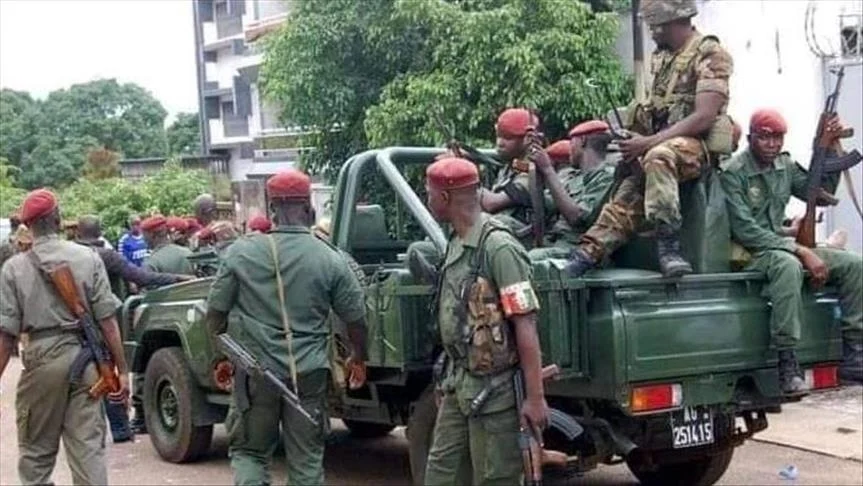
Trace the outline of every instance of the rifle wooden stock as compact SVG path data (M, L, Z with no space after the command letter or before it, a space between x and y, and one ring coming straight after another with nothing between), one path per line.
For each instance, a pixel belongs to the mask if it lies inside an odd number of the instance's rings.
M809 248L814 248L816 245L816 237L815 232L816 222L816 218L815 214L816 210L816 206L814 203L810 204L807 201L807 209L798 231L796 238L796 243Z
M59 264L47 273L54 286L58 294L61 298L69 311L78 319L82 318L85 314L85 310L80 298L75 280L71 269L67 263Z

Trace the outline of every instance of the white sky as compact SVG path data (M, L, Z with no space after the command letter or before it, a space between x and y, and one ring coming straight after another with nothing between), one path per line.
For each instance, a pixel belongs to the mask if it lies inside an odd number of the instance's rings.
M194 36L191 0L0 0L0 87L26 91L41 99L53 90L100 78L116 78L120 82L134 82L149 90L163 105L169 114L169 122L177 112L194 112L198 111L194 49Z

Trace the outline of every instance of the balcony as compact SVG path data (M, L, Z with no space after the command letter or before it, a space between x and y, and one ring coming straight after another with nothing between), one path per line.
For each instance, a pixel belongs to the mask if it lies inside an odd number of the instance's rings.
M238 35L243 33L242 16L240 15L229 15L231 16L219 17L216 20L216 30L218 39L221 39Z
M247 43L255 42L268 33L278 30L285 22L288 16L286 12L251 22L244 28L245 39Z
M224 135L226 138L243 137L249 137L249 128L248 117L244 116L230 115L224 117L222 121L224 128Z

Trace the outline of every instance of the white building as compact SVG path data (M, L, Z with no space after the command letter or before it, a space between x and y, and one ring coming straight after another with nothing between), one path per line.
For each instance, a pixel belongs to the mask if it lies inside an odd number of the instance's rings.
M201 125L204 153L228 155L230 176L233 181L264 178L281 169L293 166L299 155L299 149L294 148L299 131L282 127L278 121L279 110L262 101L257 85L258 72L262 59L260 40L264 35L283 24L290 10L292 1L287 0L193 0Z
M845 75L838 111L845 124L855 129L854 139L845 140L845 146L863 151L863 67L860 60L863 47L863 3L859 0L698 0L699 15L693 21L701 33L717 35L734 60L729 113L742 125L745 134L750 116L757 108L774 107L784 114L789 126L784 146L804 167L808 165L814 132L827 95L832 91L835 79L828 69L845 64ZM843 181L837 193L841 203L836 207L825 210L825 217L818 230L821 238L838 228L843 228L849 232L848 248L859 252L863 247L863 233L860 216L855 212ZM632 69L631 21L624 15L618 49L628 68ZM837 54L837 58L825 60L814 54L807 43L807 32L829 54ZM863 171L862 164L851 170L859 198ZM786 210L789 216L802 214L806 207L795 199ZM654 47L645 27L645 62ZM807 19L807 8L815 6L814 15ZM842 37L843 28L845 32L844 55Z

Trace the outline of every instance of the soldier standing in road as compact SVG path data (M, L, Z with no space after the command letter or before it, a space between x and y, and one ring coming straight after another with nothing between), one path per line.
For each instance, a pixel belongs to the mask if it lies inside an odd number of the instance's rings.
M202 194L196 198L193 204L197 221L203 229L196 233L190 241L190 247L193 251L197 251L205 246L213 246L219 253L223 250L234 240L240 235L232 222L227 220L218 220L218 214L216 200L211 194Z
M441 272L437 305L439 330L444 350L449 359L440 387L443 393L425 476L426 485L459 485L459 472L469 468L473 470L473 484L520 484L522 464L518 441L519 425L539 431L547 424L547 411L542 384L540 348L536 328L536 313L540 305L531 284L531 267L525 250L506 226L480 211L479 177L476 165L462 158L446 158L429 165L426 175L429 208L436 219L451 224L455 231L449 241ZM520 411L516 407L513 378L517 366L525 375L526 398ZM486 401L476 410L471 410L471 402L486 387L491 390Z
M125 400L128 390L127 369L115 313L120 302L112 295L104 267L97 254L86 248L58 237L61 222L56 196L48 190L41 189L29 193L22 204L21 219L36 237L32 251L16 255L5 264L0 275L0 377L8 364L12 342L23 333L30 335L22 356L23 371L18 384L16 402L19 454L19 476L22 484L50 484L61 437L75 484L107 484L105 457L105 423L101 401L89 397L89 388L99 377L93 362L87 366L81 383L70 383L70 367L82 350L79 321L71 314L51 283L43 276L37 266L47 269L59 264L68 264L74 276L78 290L101 332L118 372L122 390L111 399Z
M694 0L643 0L641 14L650 29L657 48L651 59L653 82L647 105L636 105L627 110L627 128L637 134L619 142L625 168L632 172L618 186L609 202L602 209L595 223L582 237L577 248L571 254L568 270L571 275L578 276L601 263L632 236L645 221L656 231L660 271L671 278L693 272L691 264L682 258L680 247L680 232L682 221L679 197L679 183L697 179L710 163L732 152L732 121L725 113L729 98L729 81L733 67L732 58L715 37L702 35L691 25L691 18L697 14Z
M534 158L537 170L542 172L549 193L553 202L550 206L557 210L558 218L546 236L548 247L533 249L528 253L532 261L553 258L567 258L575 247L579 238L595 220L600 205L604 202L613 183L617 154L609 154L608 146L611 141L608 124L598 120L592 120L578 125L569 132L570 139L567 144L570 161L556 168L549 156L538 153Z
M807 391L794 351L801 329L801 294L805 270L810 272L812 282L816 287L828 282L838 288L842 313L843 359L839 373L842 380L863 383L863 259L859 254L832 248L809 248L795 243L796 228L783 228L782 223L786 206L792 195L802 199L806 198L807 173L782 148L787 127L781 115L774 110L759 110L752 115L749 131L749 147L723 164L720 180L726 193L726 201L733 240L751 253L751 260L745 264L745 270L756 271L766 275L768 281L765 292L771 303L771 336L779 357L778 368L782 393L799 396ZM833 137L834 151L841 152L840 134L843 128L836 117L827 122L827 135ZM836 173L824 188L831 193L835 191L840 174ZM813 321L810 325L824 325Z
M308 411L319 410L317 429L302 419L297 411L285 405L279 394L265 383L237 370L234 377L232 404L225 424L231 440L229 452L236 485L270 484L269 465L279 440L280 423L287 457L288 485L319 485L324 483L323 464L324 440L328 429L327 400L330 366L328 351L329 329L327 318L331 309L346 323L352 349L348 362L350 388L360 388L365 382L366 329L364 295L360 284L346 261L334 247L313 235L309 228L314 221L314 210L311 204L311 179L298 170L289 170L272 176L265 185L277 225L270 233L244 236L233 243L226 251L207 301L207 319L213 336L226 331L258 359L274 369L282 369L294 384L303 406ZM220 362L216 367L216 381L224 385L228 366Z
M151 252L145 263L145 268L154 272L188 275L194 275L194 270L188 258L192 253L189 249L175 244L169 241L167 220L164 216L156 215L144 220L141 225L143 233Z

